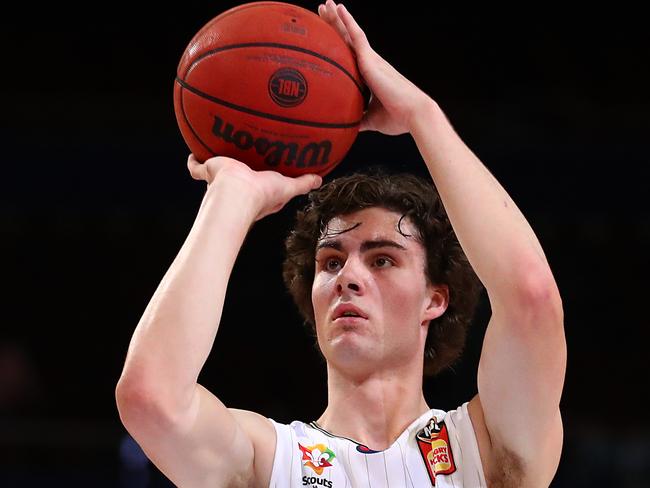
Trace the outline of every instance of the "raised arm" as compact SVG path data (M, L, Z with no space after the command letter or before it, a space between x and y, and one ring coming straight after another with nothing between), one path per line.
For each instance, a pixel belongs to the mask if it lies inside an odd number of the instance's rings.
M488 479L512 481L512 486L549 486L558 466L562 444L562 426L559 408L566 367L566 348L560 295L541 247L527 221L504 189L456 134L439 108L430 102L415 116L411 131L438 189L455 232L473 268L485 286L493 312L485 335L477 376L478 394L469 405L473 421L482 416L489 436L489 448L483 451Z
M559 407L566 367L566 350L561 299L554 279L539 242L527 221L502 186L457 135L440 108L433 100L400 74L371 48L364 33L346 9L330 0L318 12L333 25L355 50L360 70L373 96L361 129L379 131L386 134L411 133L437 187L457 237L472 266L487 290L492 310L492 316L486 332L478 373L478 394L470 403L470 411L479 442L484 469L489 482L510 482L507 486L549 486L558 466L562 443L562 426Z
M250 227L257 220L280 209L294 196L307 192L320 184L320 177L308 175L297 178L287 178L275 172L255 172L240 162L227 158L214 158L201 165L191 156L188 165L193 178L208 181L208 187L194 224L181 249L157 288L133 334L122 374L116 389L116 398L122 422L157 467L176 485L186 487L257 486L268 485L275 444L275 432L269 421L258 414L226 408L216 397L196 382L210 351L219 326L227 285L235 260Z

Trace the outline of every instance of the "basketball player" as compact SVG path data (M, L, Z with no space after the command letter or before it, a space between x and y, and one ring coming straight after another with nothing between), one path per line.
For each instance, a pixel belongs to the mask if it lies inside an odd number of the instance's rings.
M152 461L180 487L449 487L547 487L557 471L563 438L559 405L567 361L561 298L540 245L528 223L504 189L458 137L438 105L372 50L362 30L343 5L328 0L318 11L353 46L362 75L374 95L361 128L389 134L412 134L438 191L414 177L349 176L321 186L321 179L311 174L292 179L271 171L256 172L234 159L217 157L200 164L191 155L188 164L192 177L208 182L207 190L190 233L146 309L134 333L116 393L121 420ZM312 191L311 201L288 240L284 277L303 315L315 328L320 349L328 364L328 406L316 422L281 424L253 412L228 408L196 381L215 340L231 268L252 223L280 210L292 197ZM492 314L485 336L478 372L478 394L448 413L428 407L422 392L422 372L443 369L458 355L478 289L468 263L487 291Z

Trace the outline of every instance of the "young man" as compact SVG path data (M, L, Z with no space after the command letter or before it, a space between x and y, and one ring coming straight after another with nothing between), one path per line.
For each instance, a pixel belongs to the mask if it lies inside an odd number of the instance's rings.
M562 304L553 276L533 231L503 188L458 137L435 102L396 71L371 48L363 32L345 8L329 0L318 11L353 47L362 74L373 96L361 128L389 134L411 133L437 187L445 212L433 202L411 211L407 199L397 198L399 204L386 204L384 199L329 214L320 202L358 194L363 183L351 179L335 180L312 194L312 204L289 239L284 277L304 316L314 325L328 371L328 406L317 423L282 425L253 412L229 409L196 381L216 336L230 271L249 228L256 221L279 210L292 198L320 187L321 179L311 174L292 179L271 171L257 172L232 159L217 157L200 164L191 156L187 164L193 177L207 182L209 186L187 240L156 291L134 333L116 395L122 421L153 462L180 487L261 486L416 486L548 486L557 470L562 444L562 425L559 408L566 364ZM486 289L492 310L478 369L478 395L449 413L430 409L421 393L424 362L434 370L449 363L459 351L444 341L462 326L462 321L445 320L446 313L465 309L465 321L472 309L471 296L476 294L464 255ZM444 229L446 214L464 253L455 250L450 232L437 234L429 229ZM435 193L422 190L411 201L435 199ZM410 184L406 178L396 182L399 194ZM368 178L368 186L383 187L392 185ZM464 288L447 279L465 275ZM447 269L454 251L456 272ZM352 181L358 190L340 193ZM459 295L465 293L467 304L459 308Z

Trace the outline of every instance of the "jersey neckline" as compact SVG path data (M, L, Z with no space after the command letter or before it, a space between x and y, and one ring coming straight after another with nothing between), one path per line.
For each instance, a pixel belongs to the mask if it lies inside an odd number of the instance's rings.
M436 417L436 421L440 422L445 412L437 409L430 409L418 417L408 425L390 446L383 450L374 450L363 444L351 438L333 434L321 427L315 420L310 422L308 426L332 438L344 439L351 442L356 445L357 451L366 454L382 453L389 450L405 437L406 437L417 427L420 422L433 416Z

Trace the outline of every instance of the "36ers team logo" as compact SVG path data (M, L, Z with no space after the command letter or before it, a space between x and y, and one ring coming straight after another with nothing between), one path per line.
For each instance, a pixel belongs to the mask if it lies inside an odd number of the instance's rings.
M316 474L321 475L324 469L332 466L332 460L336 457L333 451L323 444L318 444L311 446L304 446L298 443L298 447L302 451L303 455L302 457L303 465L311 468Z
M435 481L436 475L446 475L455 472L456 468L450 446L448 432L444 422L437 423L434 416L424 428L417 433L416 438L418 443L419 449L425 463L432 485L435 486Z

